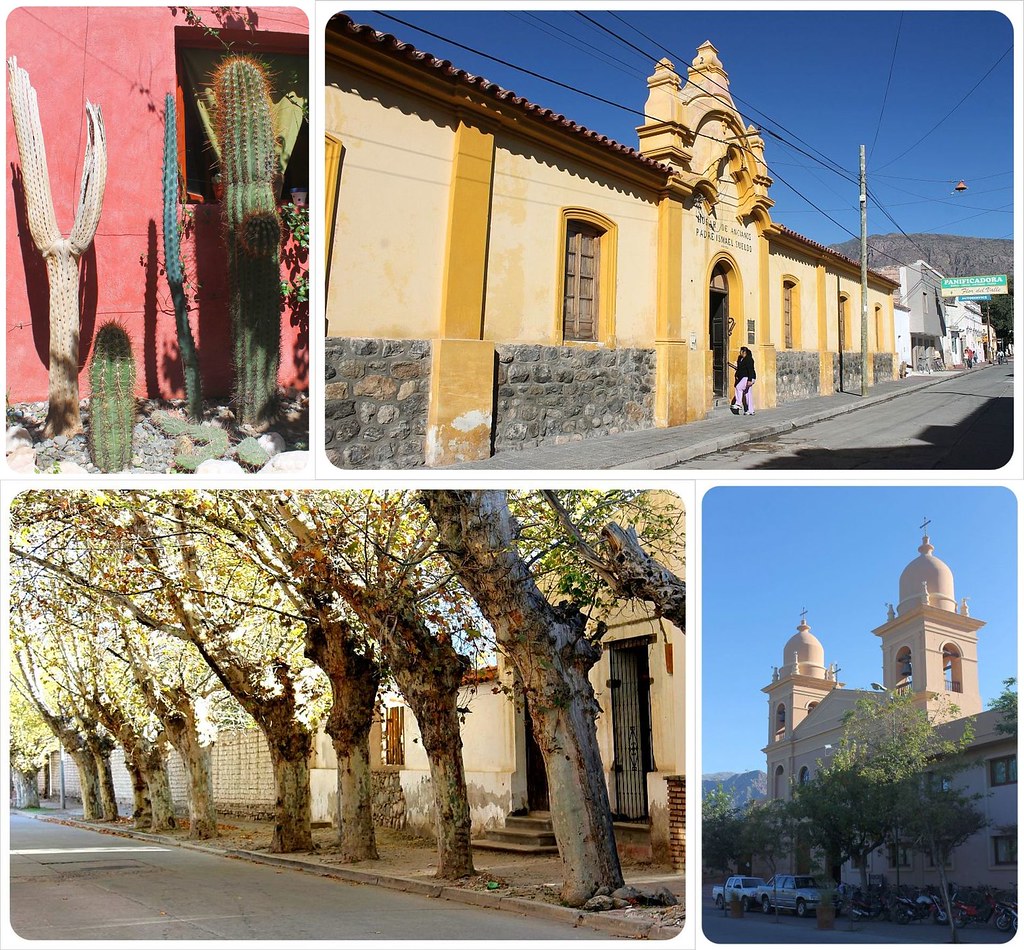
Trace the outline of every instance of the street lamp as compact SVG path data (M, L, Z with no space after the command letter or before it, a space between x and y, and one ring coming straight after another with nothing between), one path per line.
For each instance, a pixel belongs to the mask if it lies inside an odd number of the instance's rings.
M898 811L895 818L894 833L895 855L896 889L898 894L900 886L900 870L901 854L900 837L898 819ZM893 691L876 682L872 682L870 685L873 690L885 693L888 697L892 714L892 736L895 751L896 731L896 717L891 705L895 698Z

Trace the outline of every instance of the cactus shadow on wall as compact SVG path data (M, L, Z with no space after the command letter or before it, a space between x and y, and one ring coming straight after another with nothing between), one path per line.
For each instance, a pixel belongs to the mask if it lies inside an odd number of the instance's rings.
M192 327L198 327L197 345L205 398L223 398L231 395L234 379L231 351L230 320L228 309L227 258L219 204L198 204L194 206L194 259L191 265L198 290L189 298L197 313L197 320ZM204 342L217 339L225 341L220 347L212 347Z

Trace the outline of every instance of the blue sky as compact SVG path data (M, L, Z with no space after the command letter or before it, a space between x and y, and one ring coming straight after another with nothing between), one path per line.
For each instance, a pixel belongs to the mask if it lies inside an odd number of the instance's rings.
M881 641L869 631L886 621L886 602L897 603L899 574L918 553L925 516L934 552L953 571L956 597L968 596L972 616L987 622L979 631L979 680L984 705L1002 691L1002 681L1017 671L1017 502L1011 491L997 487L717 487L704 495L702 510L701 582L698 604L701 621L701 685L702 773L765 769L762 749L767 740L766 697L760 691L770 680L773 666L783 664L783 645L796 631L802 608L807 608L807 623L824 648L826 665L836 662L840 666L839 680L851 688L864 688L881 679Z
M859 145L867 146L869 189L905 233L932 232L1012 238L1013 175L1012 50L1012 25L1002 14L990 11L669 11L556 11L537 9L506 11L351 11L351 17L488 79L633 148L654 62L666 54L681 72L706 39L718 48L734 99L746 121L775 132L800 149L840 164L852 180L845 180L766 133L766 156L774 182L774 219L823 244L839 243L859 234L858 185ZM474 49L627 107L631 112L601 103L475 54ZM894 233L898 229L869 198L869 233ZM589 17L640 49L633 49L583 17ZM951 188L963 178L969 191L955 195ZM813 209L801 194L836 221Z

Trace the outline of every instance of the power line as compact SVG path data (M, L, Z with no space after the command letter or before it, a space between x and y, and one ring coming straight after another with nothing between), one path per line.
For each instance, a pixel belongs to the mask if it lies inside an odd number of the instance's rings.
M875 146L881 127L889 90L894 69L901 31L904 13L901 10L888 76L874 138L868 153L868 160L869 162Z
M888 167L912 150L929 136L952 115L995 69L1012 50L1012 45L998 58L986 72L952 109L948 112L920 138L905 150L884 165L880 166L880 170Z

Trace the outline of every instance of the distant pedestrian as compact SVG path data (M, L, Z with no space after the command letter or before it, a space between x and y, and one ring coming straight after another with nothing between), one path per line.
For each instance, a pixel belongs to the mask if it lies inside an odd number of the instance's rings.
M752 390L756 377L756 373L752 353L747 347L743 346L739 351L738 361L735 365L734 384L734 413L743 410L745 415L755 415Z

